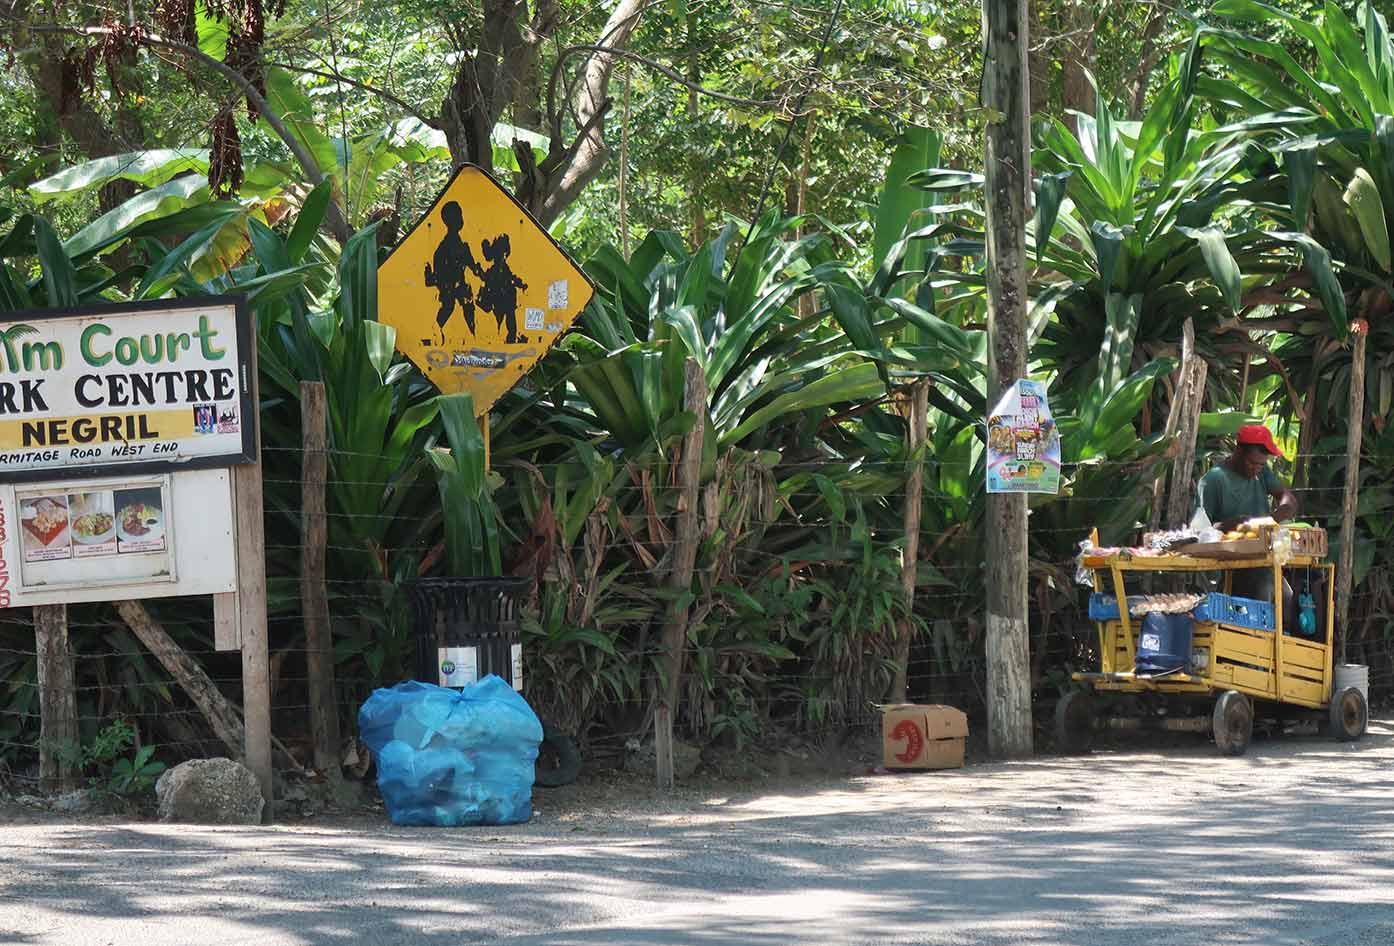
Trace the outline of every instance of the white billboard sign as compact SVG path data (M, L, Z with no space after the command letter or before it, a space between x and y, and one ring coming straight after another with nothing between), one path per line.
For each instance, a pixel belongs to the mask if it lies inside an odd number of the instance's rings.
M212 298L8 313L0 323L0 483L44 478L208 468L255 461L256 445L250 354L256 339L240 298Z

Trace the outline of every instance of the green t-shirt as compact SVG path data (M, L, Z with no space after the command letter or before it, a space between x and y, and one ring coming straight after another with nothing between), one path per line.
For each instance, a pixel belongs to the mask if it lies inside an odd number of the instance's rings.
M1250 518L1270 515L1270 493L1282 485L1276 474L1266 466L1256 479L1250 480L1221 465L1213 468L1202 477L1198 485L1198 501L1213 524L1236 517Z

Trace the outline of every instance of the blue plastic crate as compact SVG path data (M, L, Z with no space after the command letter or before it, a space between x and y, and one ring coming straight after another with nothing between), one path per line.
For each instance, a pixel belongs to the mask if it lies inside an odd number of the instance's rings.
M1259 630L1273 630L1275 626L1275 617L1272 603L1258 600L1211 592L1193 612L1195 620L1225 624Z
M1120 616L1116 596L1095 592L1090 595L1088 612L1090 620L1097 621L1103 621L1118 620ZM1142 596L1129 596L1130 612L1133 605L1139 604L1146 598Z

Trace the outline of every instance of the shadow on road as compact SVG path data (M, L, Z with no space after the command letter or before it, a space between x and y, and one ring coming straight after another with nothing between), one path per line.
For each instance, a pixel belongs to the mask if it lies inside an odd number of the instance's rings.
M517 829L403 829L382 825L225 829L144 825L12 827L0 858L0 942L20 944L257 944L454 946L491 943L584 946L630 942L680 946L879 943L1158 944L1394 942L1394 730L1381 726L1356 746L1305 738L1258 745L1245 759L1219 759L1210 748L1115 751L1078 759L1046 758L952 772L850 780L800 790L610 810L581 823L553 816Z

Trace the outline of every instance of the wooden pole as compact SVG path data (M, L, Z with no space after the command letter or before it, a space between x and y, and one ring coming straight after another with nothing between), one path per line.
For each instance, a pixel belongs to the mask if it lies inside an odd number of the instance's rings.
M322 382L302 381L300 385L303 453L302 496L301 599L305 626L309 713L315 768L332 781L340 779L340 731L335 679L334 652L326 584L327 530L326 500L327 458L327 405L325 388Z
M1186 375L1193 352L1194 334L1191 321L1188 317L1184 324L1180 363L1175 376L1176 383L1163 432L1163 442L1167 444L1167 457L1174 460L1179 450L1176 437L1180 424L1180 418L1186 407L1186 400L1184 396ZM1158 474L1153 484L1152 510L1149 522L1149 530L1156 532L1160 527L1167 499L1166 487L1167 477L1165 466L1160 466Z
M910 449L911 466L907 480L903 511L905 538L901 571L901 588L907 608L907 617L901 620L896 643L895 672L890 699L894 704L907 702L909 663L912 631L915 625L908 615L914 604L922 505L923 470L923 449L927 434L928 381L922 379L913 386L909 424L908 444Z
M240 630L242 665L243 711L245 726L245 764L257 776L264 798L263 821L270 822L274 817L274 787L272 757L271 701L265 558L262 452L258 425L255 463L232 467L237 551L238 595L238 622ZM256 344L252 344L249 354L252 403L260 408Z
M669 790L673 785L673 724L678 706L690 604L681 597L690 590L700 536L699 531L698 501L707 395L705 374L696 359L688 357L684 368L685 411L694 416L693 426L683 439L678 470L678 493L671 567L667 583L674 596L668 605L663 634L663 670L659 702L655 715L655 744L657 759L657 781L660 789Z
M1177 431L1177 451L1173 466L1167 512L1166 528L1178 527L1188 522L1195 503L1195 493L1192 482L1195 463L1199 418L1203 408L1207 367L1206 362L1194 352L1194 328L1189 317L1183 326L1183 373L1177 396L1182 402Z
M1363 319L1357 319L1352 326L1353 346L1348 418L1347 460L1343 502L1341 542L1339 561L1337 624L1337 664L1345 664L1347 660L1348 625L1353 587L1353 555L1355 540L1355 520L1358 495L1363 427L1365 376L1365 355L1368 327Z
M219 690L202 666L187 653L150 614L142 602L135 600L114 601L117 612L130 630L171 675L196 706L234 758L243 759L245 755L245 730L234 706Z
M985 152L986 187L989 378L989 406L1027 372L1026 308L1028 301L1025 250L1027 191L1030 184L1028 120L1029 94L1027 0L983 0L984 43L983 104L988 116ZM987 496L987 596L986 635L989 747L994 757L1028 756L1032 750L1028 616L1027 496L1007 493Z
M61 761L59 749L75 747L80 741L76 703L75 667L69 643L66 605L58 604L32 608L36 638L37 673L40 707L40 788L46 792L71 790L78 787L78 773Z

